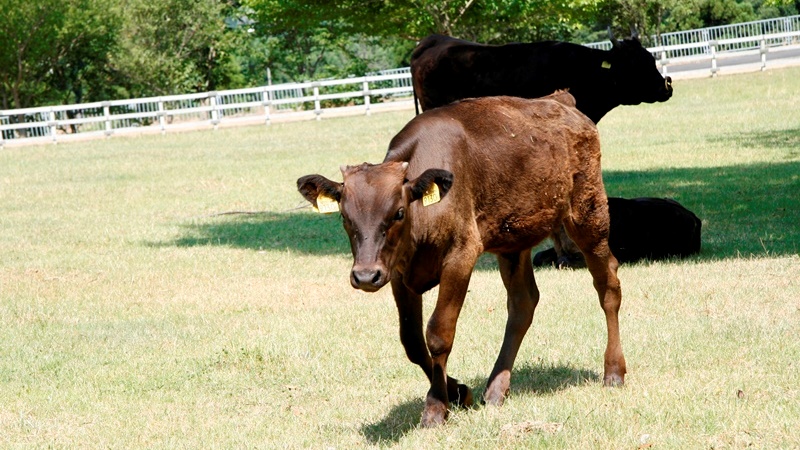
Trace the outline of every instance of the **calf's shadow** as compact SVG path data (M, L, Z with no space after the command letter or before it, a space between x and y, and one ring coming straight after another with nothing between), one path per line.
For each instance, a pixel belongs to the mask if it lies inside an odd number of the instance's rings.
M579 369L566 365L545 366L540 364L523 363L512 371L511 397L527 395L545 396L550 395L571 387L589 384L598 384L597 388L601 388L598 383L601 378L598 373L590 370ZM395 405L384 418L376 422L362 426L361 432L371 444L394 442L398 442L402 437L418 427L424 405L424 392L421 397ZM471 408L476 409L481 408L480 401L485 389L486 377L476 377L466 382L472 389L477 404ZM428 383L420 371L420 391L423 392Z

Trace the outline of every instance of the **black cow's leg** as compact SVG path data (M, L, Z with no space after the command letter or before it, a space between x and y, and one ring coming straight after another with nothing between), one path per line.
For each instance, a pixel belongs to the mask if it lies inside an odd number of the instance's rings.
M594 286L598 294L601 306L605 314L607 325L607 345L604 357L604 386L615 386L624 384L624 376L626 372L626 363L622 350L619 329L618 315L621 303L621 288L617 274L618 262L609 249L607 237L607 226L606 233L597 233L597 228L587 228L575 224L571 224L566 227L568 232L584 254L587 266L593 278Z
M451 254L443 267L438 297L436 305L427 326L426 339L432 362L431 385L427 395L421 423L425 427L436 426L445 422L448 412L448 404L450 398L446 365L452 347L456 329L457 320L466 295L472 269L477 258L477 253L471 258L462 254L456 256ZM471 392L469 396L471 401Z
M532 322L534 311L539 299L539 294L535 281L531 261L531 252L528 250L521 253L502 255L498 255L500 272L507 291L507 300L508 316L503 343L493 370L489 378L486 391L484 395L484 401L489 404L501 406L509 390L512 367L523 339Z
M400 335L401 342L410 361L421 367L430 382L433 372L433 364L423 333L422 302L422 296L412 292L404 285L401 274L394 272L391 282L394 296L399 315ZM451 377L447 377L447 386L448 398L461 406L467 407L472 405L473 399L471 390L465 384L459 384L457 380Z

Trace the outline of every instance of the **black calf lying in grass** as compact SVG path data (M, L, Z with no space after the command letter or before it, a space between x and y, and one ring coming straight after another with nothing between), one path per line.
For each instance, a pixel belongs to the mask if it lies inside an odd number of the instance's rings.
M672 199L652 198L643 198L629 199L609 197L608 204L610 219L610 229L609 244L612 252L620 263L636 262L643 259L658 260L676 257L686 257L699 252L701 247L701 220L693 213ZM583 255L562 229L553 235L554 247L535 254L533 262L535 267L553 265L559 268L577 268L586 266Z

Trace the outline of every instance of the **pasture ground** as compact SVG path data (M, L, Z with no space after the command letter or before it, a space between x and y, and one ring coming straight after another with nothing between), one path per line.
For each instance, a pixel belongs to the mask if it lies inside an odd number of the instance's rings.
M800 67L710 79L675 81L675 97L665 104L617 108L600 123L607 191L614 196L666 196L675 198L703 218L703 253L688 260L622 266L622 337L629 370L624 389L602 389L602 353L605 341L604 320L586 271L536 271L542 299L513 373L512 396L502 408L481 407L453 412L447 426L428 431L417 427L428 382L406 359L397 335L396 316L389 288L372 295L352 290L346 278L352 261L338 215L313 215L295 191L295 179L311 172L337 178L340 163L379 162L391 137L412 117L410 111L341 119L0 150L0 448L352 448L382 446L404 448L800 448L800 114ZM505 321L504 292L492 257L484 257L473 277L449 365L451 374L467 382L480 397L499 347ZM258 214L215 215L232 211L264 211ZM436 291L426 296L429 312Z

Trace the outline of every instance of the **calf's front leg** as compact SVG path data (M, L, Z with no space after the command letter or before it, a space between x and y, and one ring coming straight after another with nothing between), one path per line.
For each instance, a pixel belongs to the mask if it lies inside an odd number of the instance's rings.
M446 263L442 275L437 302L428 324L426 332L426 340L432 363L431 378L431 386L426 397L425 407L422 415L421 426L428 427L442 424L446 421L450 396L448 390L447 361L452 348L458 317L465 298L473 264L465 267L464 262L465 258L449 267ZM472 401L472 394L468 393L469 400Z
M430 382L433 376L433 363L423 333L422 302L422 296L412 292L404 284L402 274L394 273L391 280L393 293L399 316L400 339L409 360L420 367L424 372ZM447 397L462 407L470 407L473 403L473 393L467 386L448 376L447 381Z

